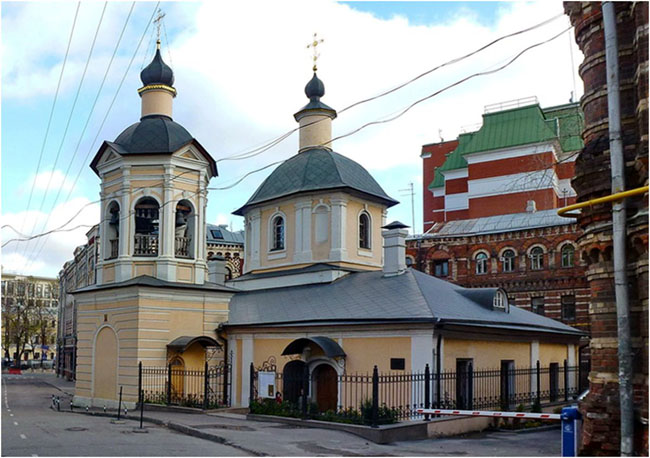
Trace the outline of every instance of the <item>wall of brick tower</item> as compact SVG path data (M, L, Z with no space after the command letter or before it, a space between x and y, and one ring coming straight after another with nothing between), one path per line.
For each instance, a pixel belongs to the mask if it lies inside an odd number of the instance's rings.
M591 291L589 310L592 336L591 345L592 368L589 375L590 393L579 406L584 417L583 434L583 455L618 455L620 446L620 427L616 307L612 258L612 216L610 203L583 209L577 223L584 232L578 242L581 253L587 265L586 277ZM576 162L576 175L572 183L580 202L611 194L605 47L601 5L597 2L565 2L565 11L575 29L575 39L586 58L579 68L585 91L580 103L585 116L584 147ZM627 190L648 185L648 4L644 2L616 2L621 92L621 109ZM627 200L627 260L631 314L630 318L634 361L635 425L635 453L648 456L648 198L647 194Z

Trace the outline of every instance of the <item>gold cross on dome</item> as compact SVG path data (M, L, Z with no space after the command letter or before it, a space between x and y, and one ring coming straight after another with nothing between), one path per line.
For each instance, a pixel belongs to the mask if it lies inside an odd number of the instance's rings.
M160 32L162 20L165 16L165 13L162 12L160 8L159 7L157 15L153 22L156 24L157 28L157 38L159 44L160 42Z
M317 47L319 44L324 42L324 39L318 39L317 37L317 33L314 33L312 42L308 45L307 46L308 49L311 48L313 49L313 71L316 72L317 70L317 60L320 55L317 51Z

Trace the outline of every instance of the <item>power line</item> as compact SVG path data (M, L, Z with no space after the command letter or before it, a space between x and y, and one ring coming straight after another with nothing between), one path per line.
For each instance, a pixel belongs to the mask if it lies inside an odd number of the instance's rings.
M482 76L495 73L502 70L510 65L526 52L536 47L540 46L553 40L565 33L569 28L556 35L551 38L530 46L521 51L507 63L495 69L489 71L476 73L462 79L442 89L416 101L403 110L397 115L389 119L368 123L349 133L338 137L332 140L349 136L354 134L367 126L375 124L386 123L398 118L404 114L414 106L462 83L477 76ZM254 170L247 173L234 183L225 187L217 188L206 188L210 190L220 190L229 189L235 186L252 174L258 172L274 165L281 164L287 160L275 162ZM73 218L61 227L63 227L79 215L81 209ZM3 244L3 246L12 241L17 241L17 239L13 239ZM54 229L48 233L57 232ZM91 204L90 203L83 207L82 209ZM98 203L96 201L92 203Z
M126 78L139 49L150 25L160 2L159 0L156 5L153 13L145 29L124 73L119 85L102 121L95 137L90 145L87 153L84 159L71 188L65 200L69 200L73 190L84 168L84 166L89 157L98 138L109 115Z
M53 176L56 170L56 168L67 134L74 112L90 61L93 53L100 27L103 21L104 15L108 2L106 1L103 8L95 33L84 68L73 102L66 124L60 145L59 146L51 173L48 179L47 185L38 211L41 212L49 190ZM36 225L36 219L30 232L34 232ZM24 257L27 252L27 248L29 244L27 244L23 253ZM60 184L63 186L64 183Z
M409 85L423 77L432 73L446 66L452 65L477 54L505 39L525 33L543 26L565 15L558 14L530 27L502 36L461 57L455 58L448 61L422 73L404 83L377 95L354 103L338 111L339 114L359 105L375 100L390 94ZM259 155L287 138L296 131L324 120L317 120L291 130L262 146L248 152L225 157L217 160L219 162L229 160L238 160L245 159Z
M97 92L83 128L78 140L71 159L66 170L62 184L59 188L55 198L50 209L54 209L57 203L66 180L79 150L80 145L85 134L91 118L103 89L120 44L132 13L135 6L135 0L131 6L120 34L115 46L112 54ZM37 258L44 246L43 244L37 251L38 246L38 242L34 248L30 257L30 259ZM43 226L43 230L46 228L51 216L51 211L50 211ZM72 186L70 191L71 193L76 184L76 179ZM33 254L36 250L36 255ZM44 244L47 240L46 237Z
M69 38L64 58L55 93L55 95L51 109L44 137L41 148L36 170L35 178L32 184L26 209L28 213L40 168L46 143L48 137L59 92L69 53L81 3L80 0L77 5ZM20 233L24 230L24 225L27 217L27 213L26 214L21 223Z

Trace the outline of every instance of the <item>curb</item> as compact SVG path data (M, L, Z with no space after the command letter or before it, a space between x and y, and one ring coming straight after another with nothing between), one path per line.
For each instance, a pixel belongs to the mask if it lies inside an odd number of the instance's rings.
M235 448L255 456L268 456L268 455L228 441L226 438L178 423L163 420L151 417L143 416L143 421L165 427L186 435L199 438L218 443ZM90 411L73 411L65 410L57 411L53 408L56 412L63 413L68 413L110 418L113 418L117 415L114 413L109 413ZM137 418L127 417L124 420L139 421L139 416Z

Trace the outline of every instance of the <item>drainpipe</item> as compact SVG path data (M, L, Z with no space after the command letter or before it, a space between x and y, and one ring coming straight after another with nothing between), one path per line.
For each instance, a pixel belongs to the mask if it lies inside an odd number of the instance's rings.
M620 450L622 456L633 456L634 414L632 374L632 355L629 316L629 306L627 284L626 259L626 215L625 200L613 203L613 219L612 234L613 242L615 293L617 314L620 412L621 431ZM619 69L615 5L608 0L602 4L606 54L609 129L612 193L625 191L623 147L621 136Z

